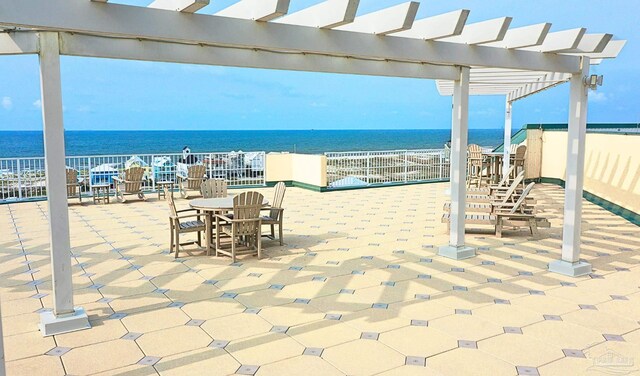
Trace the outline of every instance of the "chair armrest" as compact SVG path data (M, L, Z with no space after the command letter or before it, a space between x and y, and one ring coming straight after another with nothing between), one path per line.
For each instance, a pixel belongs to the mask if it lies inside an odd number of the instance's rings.
M204 216L204 214L200 213L196 214L180 215L174 216L170 216L171 218L178 219L182 219L196 217L200 218L198 217Z
M116 182L124 182L124 180L116 176L112 176L112 179Z
M184 212L193 211L199 210L197 209L191 208L189 209L183 209L175 211L178 213Z
M284 208L280 208L268 206L266 207L264 207L259 210L264 211L269 211L271 210L284 211Z
M217 220L218 218L228 222L234 221L232 219L222 214L216 214L215 217Z

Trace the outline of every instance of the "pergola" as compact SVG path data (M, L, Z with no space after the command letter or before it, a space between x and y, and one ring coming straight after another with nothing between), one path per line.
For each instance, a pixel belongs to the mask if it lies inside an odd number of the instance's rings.
M441 94L453 96L451 166L451 230L449 244L438 249L440 255L456 259L472 257L476 252L465 244L466 152L467 148L469 95L506 95L505 150L508 154L511 129L510 115L512 102L564 82L571 82L565 208L561 259L548 265L551 271L574 276L590 273L592 266L580 260L581 206L582 199L588 86L586 80L591 65L617 56L625 42L612 40L612 34L587 34L584 28L551 32L549 23L510 29L511 17L505 17L467 25L468 9L415 20L419 3L409 2L356 17L359 0L328 0L288 15L289 0L241 0L213 15L204 13L210 0L155 0L147 7L111 4L106 0L1 0L0 5L0 55L39 54L41 86L53 288L53 311L42 313L40 328L44 336L90 327L86 313L73 302L69 224L66 191L64 133L61 93L60 55L336 73L435 79Z

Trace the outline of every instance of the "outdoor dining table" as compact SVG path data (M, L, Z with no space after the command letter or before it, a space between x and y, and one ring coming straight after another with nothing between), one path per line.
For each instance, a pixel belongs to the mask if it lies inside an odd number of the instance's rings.
M501 167L504 154L503 152L484 152L481 154L491 160L490 165L491 171L488 172L488 174L494 184L499 182L502 176L502 171Z
M219 198L204 198L191 200L189 204L191 208L196 209L205 213L205 243L208 255L212 249L213 227L213 215L233 210L233 206L234 194ZM262 204L263 206L267 206L270 202L264 197Z

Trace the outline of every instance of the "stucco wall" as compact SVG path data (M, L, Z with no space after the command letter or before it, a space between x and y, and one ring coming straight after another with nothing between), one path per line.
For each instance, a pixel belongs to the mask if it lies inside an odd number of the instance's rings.
M326 156L322 155L314 155L287 153L269 153L266 157L266 178L267 182L284 181L292 181L300 183L312 185L318 187L326 187L327 181L326 167L327 165Z
M584 189L593 194L637 213L640 213L640 136L632 135L588 133L586 137L585 172ZM543 146L541 165L541 177L556 178L565 180L566 168L567 131L544 131L543 136Z

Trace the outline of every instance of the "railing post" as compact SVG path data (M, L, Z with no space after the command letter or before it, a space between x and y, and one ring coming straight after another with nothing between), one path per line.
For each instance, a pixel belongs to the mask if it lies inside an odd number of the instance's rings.
M152 190L152 192L156 192L156 179L154 167L155 154L154 156L152 153L151 158L150 164L151 170Z
M17 177L18 175L17 182L18 194L18 198L21 202L22 198L22 185L21 166L20 160L19 157L16 161L17 165Z
M366 169L367 184L370 184L370 152L367 152Z
M406 149L404 152L404 182L406 183L408 180L408 152Z
M91 171L92 167L91 158L90 156L88 157L87 158L87 169L89 184L89 190L91 191L92 186Z

